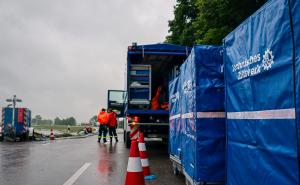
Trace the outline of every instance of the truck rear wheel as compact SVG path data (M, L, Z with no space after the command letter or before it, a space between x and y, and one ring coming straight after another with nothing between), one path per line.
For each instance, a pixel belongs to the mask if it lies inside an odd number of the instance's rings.
M178 168L176 164L173 163L173 174L177 176L180 174L178 173L180 173Z
M187 178L186 176L185 179L185 184L188 185L192 185L188 179Z
M162 142L167 143L168 143L168 138L162 138Z

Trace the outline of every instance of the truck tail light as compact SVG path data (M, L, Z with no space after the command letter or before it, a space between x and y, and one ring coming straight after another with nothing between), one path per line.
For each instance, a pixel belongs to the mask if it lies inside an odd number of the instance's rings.
M140 118L137 116L134 117L134 122L139 123L140 122Z
M131 124L135 125L139 123L140 122L140 118L137 116L136 115L133 119L133 123Z

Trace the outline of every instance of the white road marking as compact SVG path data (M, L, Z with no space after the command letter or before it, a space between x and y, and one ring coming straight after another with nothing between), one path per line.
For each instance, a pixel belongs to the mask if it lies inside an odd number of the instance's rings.
M92 163L85 163L84 165L73 174L74 175L70 177L63 185L73 185L76 181L83 173L91 164Z

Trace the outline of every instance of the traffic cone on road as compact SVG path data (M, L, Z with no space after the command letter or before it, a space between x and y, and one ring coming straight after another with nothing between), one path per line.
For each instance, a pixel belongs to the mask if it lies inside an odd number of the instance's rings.
M144 133L142 132L140 132L139 139L139 145L138 143L140 155L142 167L143 168L143 172L145 180L152 180L156 179L156 176L150 173L150 167L148 159L148 153L146 149L146 146L144 140Z
M125 185L145 185L145 183L143 173L140 156L138 148L138 144L137 140L133 139L131 143L130 153L128 162L126 178L125 183Z
M53 131L53 129L51 129L50 134L50 140L54 140L55 139Z

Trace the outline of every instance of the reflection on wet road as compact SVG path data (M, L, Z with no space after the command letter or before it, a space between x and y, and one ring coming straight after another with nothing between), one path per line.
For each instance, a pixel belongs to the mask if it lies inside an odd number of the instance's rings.
M128 157L129 152L126 148L123 142L100 144L96 142L97 137L88 137L90 138L66 140L57 140L52 142L0 143L0 185L62 185L65 183L74 181L74 185L120 185L124 184ZM151 170L158 175L158 180L146 184L167 185L169 184L180 185L184 184L183 178L173 176L172 171L167 152L167 145L159 143L150 143L146 146L149 147Z

